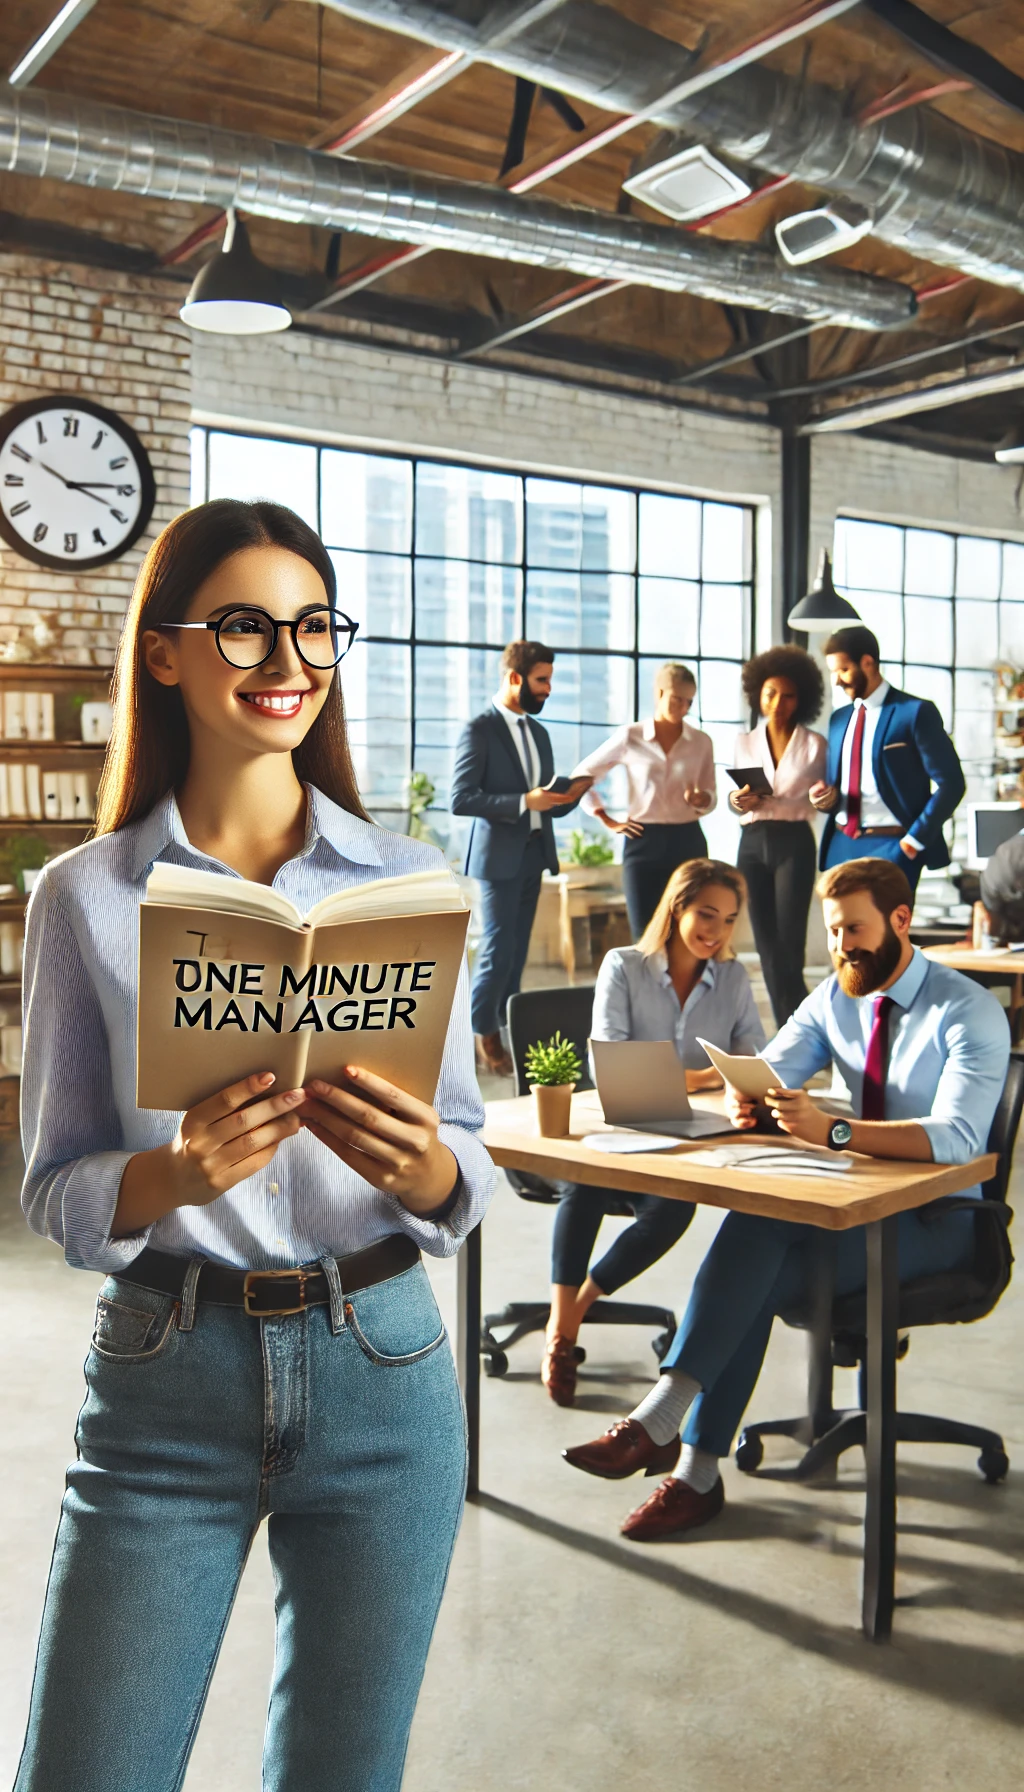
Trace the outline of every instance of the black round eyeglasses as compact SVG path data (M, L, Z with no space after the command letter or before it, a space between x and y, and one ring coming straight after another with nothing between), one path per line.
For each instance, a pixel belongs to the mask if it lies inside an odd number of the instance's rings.
M350 649L360 625L341 611L324 606L306 612L294 620L276 620L259 608L246 607L230 610L217 619L193 623L163 623L160 628L201 629L214 633L217 647L223 659L235 669L252 670L265 663L276 651L280 630L290 630L298 656L313 669L326 669L336 666Z

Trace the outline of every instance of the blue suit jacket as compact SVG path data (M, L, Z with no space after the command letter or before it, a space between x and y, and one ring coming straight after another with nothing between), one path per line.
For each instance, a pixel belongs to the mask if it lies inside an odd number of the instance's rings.
M520 812L520 799L530 788L510 728L492 705L465 726L457 743L450 809L454 815L474 817L464 864L466 874L480 879L499 882L518 876L531 829L529 811ZM569 814L576 805L568 804L540 814L545 867L555 875L559 864L551 817ZM554 774L554 759L549 734L537 721L528 716L527 723L539 756L541 785L548 782Z
M890 687L874 737L872 760L879 795L906 833L910 833L924 848L924 864L930 868L943 867L951 861L942 830L965 794L965 780L957 752L933 703ZM836 709L830 718L826 781L840 791L842 744L855 713L853 704ZM820 864L823 869L836 825L834 815L829 815L822 835Z

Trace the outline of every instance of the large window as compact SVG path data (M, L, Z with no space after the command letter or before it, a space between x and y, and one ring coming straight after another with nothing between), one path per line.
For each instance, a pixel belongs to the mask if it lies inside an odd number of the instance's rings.
M986 800L996 794L994 668L1000 660L1024 667L1024 544L840 517L835 530L835 581L879 639L886 677L915 694L933 699L960 752L968 785L967 800Z
M538 637L558 652L553 694L543 714L563 773L615 727L650 711L652 670L666 658L686 660L699 675L698 722L714 736L717 758L731 761L734 732L744 723L738 671L752 638L753 514L744 506L393 455L376 455L198 428L193 432L193 498L271 496L292 506L318 529L337 567L340 605L360 622L360 636L341 669L359 780L368 807L384 819L403 807L409 771L425 771L436 785L438 808L448 807L455 742L464 721L484 708L497 687L501 647L516 636Z

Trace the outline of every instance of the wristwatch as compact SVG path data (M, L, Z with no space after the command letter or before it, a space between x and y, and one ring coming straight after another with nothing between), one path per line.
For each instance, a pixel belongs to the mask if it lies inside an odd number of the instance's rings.
M852 1126L847 1120L839 1118L833 1121L828 1133L827 1140L829 1148L836 1150L843 1150L848 1146L852 1137Z

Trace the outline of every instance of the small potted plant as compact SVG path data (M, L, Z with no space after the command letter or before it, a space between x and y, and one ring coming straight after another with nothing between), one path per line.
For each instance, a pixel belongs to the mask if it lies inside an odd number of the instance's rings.
M546 1042L537 1042L526 1049L525 1068L534 1098L539 1135L549 1137L563 1137L568 1135L572 1094L583 1068L574 1046L557 1032Z

